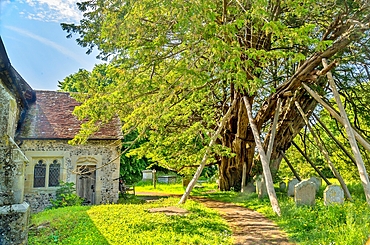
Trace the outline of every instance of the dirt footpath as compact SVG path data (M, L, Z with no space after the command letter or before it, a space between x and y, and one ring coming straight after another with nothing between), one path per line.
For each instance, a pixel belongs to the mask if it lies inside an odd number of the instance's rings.
M202 203L208 207L219 211L221 215L229 224L233 231L234 245L268 245L272 244L287 245L294 245L294 243L289 242L285 233L279 229L277 225L259 213L255 211L235 205L231 203L226 203L203 198L190 198Z
M234 240L234 245L268 245L272 244L287 245L294 245L294 243L288 241L286 234L278 228L276 224L259 213L255 211L229 203L211 200L210 199L195 197L190 197L190 199L200 202L210 208L217 210L221 215L229 224L233 232L232 236ZM137 193L137 195L142 197L147 200L154 199L166 196L160 194L147 192L145 193Z

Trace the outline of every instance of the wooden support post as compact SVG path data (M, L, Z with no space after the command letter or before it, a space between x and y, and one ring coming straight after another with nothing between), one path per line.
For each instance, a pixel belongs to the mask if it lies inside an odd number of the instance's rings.
M280 152L282 155L288 166L298 181L301 181L301 179L298 174L295 170L290 162L283 151L280 151Z
M353 153L355 158L359 173L362 185L363 185L364 190L367 202L370 206L370 183L368 175L361 155L357 144L355 139L354 134L352 129L348 118L344 108L340 99L340 97L335 85L334 80L330 71L327 73L327 77L329 81L329 85L331 86L333 94L337 104L340 111L341 116L344 120L344 125L351 147ZM325 58L322 61L324 68L328 66Z
M246 173L247 169L246 171L247 167L245 161L243 164L242 176L241 191L241 192L245 192L246 178Z
M345 195L348 200L352 201L352 198L348 189L342 177L338 171L336 169L334 165L331 161L328 153L323 146L320 141L316 134L312 129L308 120L303 110L297 101L296 100L295 104L299 111L314 139L319 148L322 153L335 177L337 178L340 183Z
M295 147L301 154L309 163L320 176L321 177L322 177L324 181L325 181L327 185L331 185L330 181L328 180L316 166L312 161L300 148L293 140L292 143L294 147L295 145Z
M278 98L275 112L274 117L272 128L271 136L270 138L268 147L266 156L268 161L269 163L270 161L273 146L276 133L277 124L279 115L280 113L281 104L281 100L282 99Z
M335 142L341 149L350 159L354 165L355 166L357 167L356 162L352 155L347 151L341 142L337 139L335 137L326 126L319 118L319 117L314 114L313 114L315 118L319 123L325 131Z
M156 181L157 183L156 176L156 171L154 168L152 171L152 176L153 188L156 189Z
M336 120L344 126L344 120L335 110L322 99L321 99L320 95L319 95L309 87L306 84L302 83L303 86L310 95L328 111ZM370 143L365 139L352 127L354 135L357 141L368 151L370 151Z
M274 117L273 123L272 125L272 129L269 141L267 152L266 154L267 162L270 164L271 157L272 151L273 146L276 133L277 124L280 112L281 104L281 100L282 99L278 98L275 112ZM267 182L264 180L264 176L262 176L261 184L263 185Z
M210 142L202 159L201 163L197 169L197 170L192 179L189 183L187 187L185 192L181 198L179 202L179 204L181 204L185 203L188 198L189 197L192 190L200 176L207 162L211 149L211 148L215 143L220 133L226 122L230 116L231 113L236 104L236 100L234 100L232 105L229 108L227 112L223 117L217 129L211 138Z
M261 142L259 133L256 125L253 118L252 113L252 109L250 104L246 96L243 97L243 98L245 106L246 106L249 123L251 127L252 131L259 153L262 164L263 171L264 175L264 180L265 178L267 192L269 196L270 202L275 213L279 216L281 215L280 207L279 206L275 191L273 184L272 177L268 161L264 150Z

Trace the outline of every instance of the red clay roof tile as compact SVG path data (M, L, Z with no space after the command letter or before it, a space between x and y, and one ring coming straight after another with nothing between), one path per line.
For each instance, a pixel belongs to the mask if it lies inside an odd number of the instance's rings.
M36 102L30 105L20 131L18 138L23 139L71 139L79 132L82 122L77 119L72 113L76 106L81 105L75 99L71 97L69 93L52 91L36 91ZM109 123L105 125L96 133L89 138L91 139L118 139L121 134L121 126L118 118L115 118Z

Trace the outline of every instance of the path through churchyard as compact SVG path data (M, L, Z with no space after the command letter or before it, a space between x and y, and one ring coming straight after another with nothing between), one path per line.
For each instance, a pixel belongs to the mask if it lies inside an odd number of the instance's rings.
M272 244L287 245L293 245L294 243L288 241L286 234L278 228L276 224L259 213L255 211L229 203L211 200L210 199L195 197L191 197L191 199L202 203L208 207L217 210L221 215L229 224L233 232L234 244L237 245L268 245ZM157 198L158 193L149 193L136 193L140 196L146 196L146 199Z

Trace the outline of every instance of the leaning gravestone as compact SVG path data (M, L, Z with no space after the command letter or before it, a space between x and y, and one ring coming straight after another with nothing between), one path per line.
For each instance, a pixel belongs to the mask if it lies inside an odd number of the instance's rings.
M288 182L288 188L287 195L291 197L294 196L294 189L295 185L299 183L299 181L295 178L294 178Z
M324 191L324 205L337 204L343 204L344 200L344 192L340 186L334 185L328 185Z
M315 183L316 187L316 192L318 192L322 184L322 179L317 177L313 177L315 176L312 177L308 180L314 183Z
M258 195L258 198L262 198L266 196L267 196L267 191L266 184L262 175L259 175L256 179L256 191Z
M316 185L312 182L308 180L305 180L295 185L295 202L297 206L305 205L312 206L315 204L316 189Z

